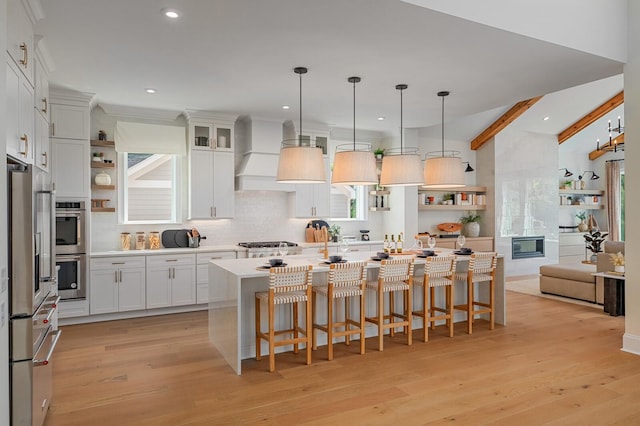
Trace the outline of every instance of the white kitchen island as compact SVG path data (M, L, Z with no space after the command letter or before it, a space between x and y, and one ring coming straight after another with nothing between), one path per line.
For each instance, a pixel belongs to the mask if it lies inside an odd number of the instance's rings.
M255 356L254 303L254 292L267 290L269 269L256 269L268 262L265 258L251 258L247 259L233 259L211 260L209 267L209 296L214 302L209 302L209 339L236 373L241 374L241 361ZM495 323L506 326L506 305L503 256L499 256L496 273L495 298ZM313 264L313 278L314 284L326 283L329 267L322 263L321 254L311 256L285 256L285 262L290 266ZM276 328L285 327L290 324L290 317L285 310L278 310L276 314ZM454 286L454 298L456 303L466 303L466 286ZM368 261L368 280L376 280L380 262ZM375 311L375 299L368 290L365 296L367 316ZM354 252L344 256L349 260L369 260L372 253ZM422 279L424 259L416 258L415 265L415 279ZM468 256L458 256L457 272L466 271L468 264ZM417 311L422 308L421 297L415 292L422 291L422 287L414 287L414 307ZM371 324L367 324L366 337L375 336L378 328ZM466 320L466 313L456 310L455 322ZM481 286L480 297L486 300L488 293L487 286ZM318 333L319 345L326 344L326 334ZM422 318L414 318L414 328L422 328ZM318 315L318 320L322 321L325 310L321 305ZM280 347L279 351L293 350L288 347ZM267 347L265 343L262 354L267 353ZM451 250L436 250L446 254ZM358 312L355 304L353 312ZM414 344L422 343L415 340Z

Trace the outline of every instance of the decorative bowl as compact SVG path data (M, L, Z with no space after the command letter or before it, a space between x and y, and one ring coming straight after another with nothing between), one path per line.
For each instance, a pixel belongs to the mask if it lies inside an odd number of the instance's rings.
M283 264L283 259L275 258L273 259L269 259L269 262L270 266L275 267L279 266Z

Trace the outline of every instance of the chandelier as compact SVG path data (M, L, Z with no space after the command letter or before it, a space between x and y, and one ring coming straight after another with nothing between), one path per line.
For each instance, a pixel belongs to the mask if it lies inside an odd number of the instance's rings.
M622 117L618 116L617 121L617 127L612 127L610 119L608 123L609 141L601 146L600 143L600 139L597 139L597 151L611 151L615 152L620 151L624 151L624 126L621 125L621 118ZM617 133L617 136L613 137L613 132Z

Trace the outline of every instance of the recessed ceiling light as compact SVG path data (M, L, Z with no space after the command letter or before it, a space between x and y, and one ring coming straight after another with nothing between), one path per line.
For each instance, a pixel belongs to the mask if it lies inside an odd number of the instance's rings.
M384 119L386 118L381 116L376 119L379 121L381 121L386 120Z
M163 9L162 12L166 17L174 19L180 17L180 12L175 9Z
M146 91L146 93L152 94L156 93L156 90L152 88L148 88L144 90Z
M282 108L283 110L287 110L290 109L290 106L286 105L283 105Z
M542 119L545 121L549 120L550 117L548 116L546 116Z

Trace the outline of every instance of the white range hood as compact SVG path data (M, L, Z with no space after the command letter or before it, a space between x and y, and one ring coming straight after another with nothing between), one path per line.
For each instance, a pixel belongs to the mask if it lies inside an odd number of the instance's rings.
M248 117L243 117L236 122L236 133L237 143L235 189L239 191L254 190L281 191L290 192L295 191L294 185L277 183L276 178L281 142L283 138L283 126L281 122L265 120Z

